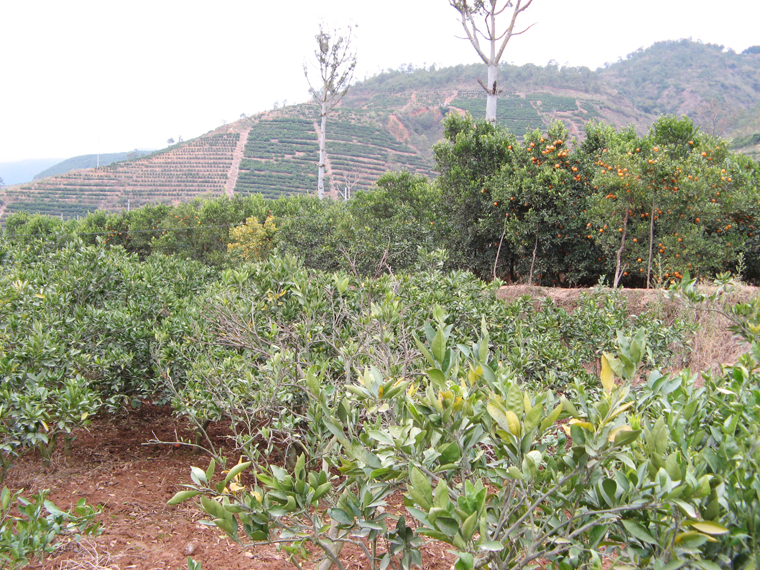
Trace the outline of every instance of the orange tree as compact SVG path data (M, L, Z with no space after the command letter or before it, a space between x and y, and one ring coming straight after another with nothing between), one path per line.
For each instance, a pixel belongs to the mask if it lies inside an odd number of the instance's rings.
M517 166L514 150L518 144L515 136L502 127L485 121L475 121L469 114L464 117L450 113L444 121L444 140L434 145L434 155L440 175L437 181L440 191L442 222L448 230L445 240L445 244L450 253L450 260L455 267L471 270L483 277L492 275L499 239L502 233L504 212L495 207L491 191L495 176L503 170L509 171ZM501 259L511 262L512 254L502 250Z
M710 275L730 269L756 226L757 184L752 182L754 169L748 159L729 154L725 142L698 131L689 118L660 117L646 137L637 138L631 131L616 133L613 128L596 125L589 128L590 140L596 140L595 163L597 169L593 182L595 192L590 202L589 233L608 255L608 272L613 274L615 286L623 282L646 285L681 278L686 271L696 275Z
M504 239L515 255L514 269L517 274L526 275L531 285L536 281L549 285L568 281L574 283L587 282L596 278L600 260L600 251L593 241L589 243L585 226L588 168L586 156L571 147L567 130L561 122L554 122L544 134L537 130L526 134L522 145L510 148L516 157L511 168L503 168L493 182L493 204L504 221Z
M594 165L597 169L593 180L594 190L600 190L590 195L588 212L590 221L586 225L589 240L594 238L600 247L607 262L608 273L614 258L613 286L617 287L624 276L628 276L628 264L623 258L627 241L639 242L637 237L630 238L629 234L637 220L633 215L633 210L642 192L640 178L636 172L636 161L633 155L640 151L639 140L632 127L617 132L614 127L603 124L592 123L587 126L587 137L582 146L587 156L593 157Z

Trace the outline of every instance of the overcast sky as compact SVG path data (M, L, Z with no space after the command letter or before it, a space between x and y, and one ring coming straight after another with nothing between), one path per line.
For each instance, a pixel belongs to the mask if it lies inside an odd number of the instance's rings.
M166 0L0 0L0 162L34 158L69 157L83 154L162 148L169 137L190 139L240 117L273 108L275 102L301 103L309 98L302 70L304 60L313 54L318 23L343 26L353 23L358 60L357 79L405 64L446 66L479 61L462 34L456 11L444 0L385 0L377 3L358 0L218 0L201 2ZM661 40L688 38L723 45L738 52L760 43L760 0L640 0L631 3L618 0L535 0L520 23L536 25L509 45L502 61L544 65L549 61L594 69Z

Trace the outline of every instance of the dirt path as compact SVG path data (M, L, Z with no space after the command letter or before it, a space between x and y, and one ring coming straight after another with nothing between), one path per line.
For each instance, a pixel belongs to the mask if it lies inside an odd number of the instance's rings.
M240 136L235 149L233 152L233 160L227 175L227 181L225 185L225 191L228 197L232 198L234 194L234 191L239 173L239 169L240 163L244 157L244 151L251 128L248 129L240 132Z

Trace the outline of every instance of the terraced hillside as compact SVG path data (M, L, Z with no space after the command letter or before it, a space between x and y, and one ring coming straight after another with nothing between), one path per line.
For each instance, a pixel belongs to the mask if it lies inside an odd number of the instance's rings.
M315 119L316 109L310 105L302 105L263 117L252 126L245 147L245 155L240 163L235 192L241 194L260 193L269 198L281 195L306 194L316 191L317 183L318 145L318 125ZM338 109L330 117L327 124L327 145L328 157L326 187L335 198L350 184L352 191L370 188L381 174L391 169L403 169L432 176L432 165L415 149L401 141L376 121L368 117L366 110Z
M520 137L529 129L544 129L552 120L562 120L575 138L582 138L588 120L601 120L619 127L633 124L642 134L661 112L687 113L703 130L734 139L734 148L753 156L760 156L760 145L756 137L760 124L760 55L738 54L715 47L685 40L677 42L662 42L602 69L502 64L499 81L504 90L498 104L498 120ZM304 103L246 118L203 136L146 157L101 168L72 172L26 185L7 188L0 196L0 223L9 212L26 211L73 217L98 208L113 210L155 202L174 202L205 194L259 193L269 197L313 193L317 185L319 115L314 104ZM387 71L352 86L343 102L329 117L327 125L327 190L333 197L371 187L383 172L403 169L433 177L432 145L443 136L442 119L448 112L468 112L477 117L485 116L485 98L476 81L485 76L485 66L472 64L440 69L407 67L396 71Z
M71 218L98 209L119 210L155 202L177 202L203 194L219 194L223 192L234 165L233 155L239 141L244 123L220 129L198 138L138 159L111 164L100 168L77 170L58 176L49 177L30 184L7 188L3 199L5 203L3 217L13 212L21 211L46 214Z

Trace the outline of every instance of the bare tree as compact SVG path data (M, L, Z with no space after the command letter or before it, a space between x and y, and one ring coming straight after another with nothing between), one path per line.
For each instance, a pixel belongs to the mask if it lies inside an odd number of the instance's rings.
M697 110L697 119L705 131L714 136L722 137L736 126L741 114L740 109L735 106L725 102L712 98L705 101Z
M354 192L354 187L357 186L360 180L360 173L354 168L350 168L352 169L342 174L342 183L339 189L339 194L345 201L349 200Z
M317 48L315 52L316 59L319 70L319 80L315 87L309 78L308 67L304 63L304 71L309 87L309 91L315 101L320 105L321 121L319 137L319 148L318 183L317 194L321 200L324 196L324 183L326 159L326 152L325 141L327 116L346 94L353 76L356 63L356 54L351 49L351 27L345 36L341 35L340 30L336 29L326 29L324 25L320 24L318 33L315 37L317 41Z
M498 68L500 60L510 39L527 31L533 24L520 31L515 31L515 24L519 15L530 6L533 0L449 0L450 5L459 12L462 25L467 37L479 56L487 66L487 81L477 80L487 93L486 120L492 122L496 121L497 98L500 91L498 87ZM510 14L509 9L511 9L511 16L509 24L503 32L499 33L496 26L498 17L505 13ZM481 45L481 39L485 44Z

